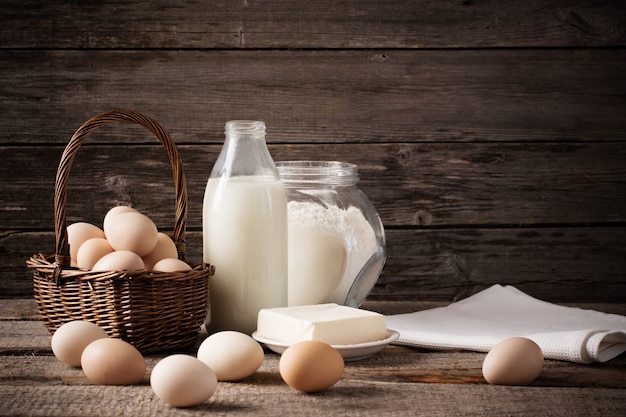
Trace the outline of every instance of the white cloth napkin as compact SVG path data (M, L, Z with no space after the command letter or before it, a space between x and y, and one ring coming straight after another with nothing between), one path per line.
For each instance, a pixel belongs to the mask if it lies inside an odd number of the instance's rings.
M494 285L472 296L444 307L404 314L386 316L387 327L401 333L395 344L442 350L469 350L487 352L497 343L509 337L522 336L535 341L541 348L545 358L570 361L580 363L605 362L626 351L626 316L557 305L536 299L511 286Z

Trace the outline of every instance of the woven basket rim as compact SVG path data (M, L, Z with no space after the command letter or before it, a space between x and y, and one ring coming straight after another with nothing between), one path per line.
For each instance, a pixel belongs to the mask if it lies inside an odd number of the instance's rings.
M215 269L213 265L201 263L186 262L191 266L191 270L167 272L150 270L120 271L93 271L74 267L62 268L59 275L54 279L53 275L58 266L54 261L55 255L51 254L46 255L41 252L32 256L27 262L28 267L50 275L49 279L56 282L73 280L126 279L152 279L154 280L191 279L195 274L208 272L211 277L214 273Z

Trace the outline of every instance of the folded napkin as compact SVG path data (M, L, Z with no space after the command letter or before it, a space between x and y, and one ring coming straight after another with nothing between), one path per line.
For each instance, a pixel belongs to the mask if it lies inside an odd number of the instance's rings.
M580 363L605 362L626 351L626 316L557 305L536 299L511 286L494 285L472 296L444 307L404 314L386 316L387 327L401 333L396 344L433 349L449 350L454 349L487 352L497 343L509 337L522 336L535 341L541 348L545 358L570 361Z

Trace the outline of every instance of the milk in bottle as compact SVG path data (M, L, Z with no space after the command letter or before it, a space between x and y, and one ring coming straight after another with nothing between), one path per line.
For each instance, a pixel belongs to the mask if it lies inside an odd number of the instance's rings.
M257 121L231 121L226 124L226 139L222 150L214 166L207 184L203 206L203 261L215 266L215 275L209 280L210 296L210 311L206 321L208 331L235 330L250 334L256 329L258 311L263 308L287 306L287 204L284 188L265 142L265 123Z

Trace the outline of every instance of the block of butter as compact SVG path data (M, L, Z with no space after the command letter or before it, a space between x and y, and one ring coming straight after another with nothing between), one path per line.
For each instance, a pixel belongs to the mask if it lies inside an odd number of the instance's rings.
M317 340L333 345L349 345L377 341L385 339L387 333L385 317L378 313L331 303L323 304L263 309L258 313L257 336L282 343L291 344L305 340Z

